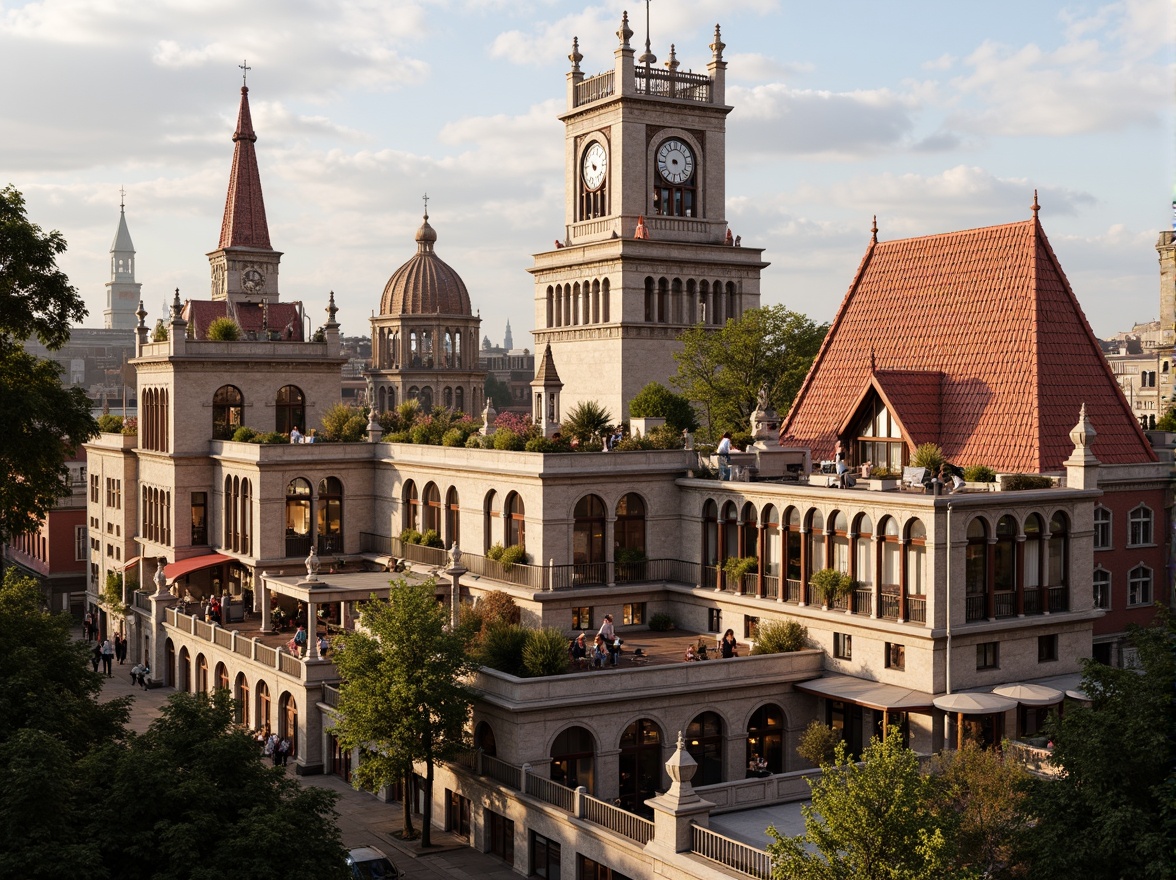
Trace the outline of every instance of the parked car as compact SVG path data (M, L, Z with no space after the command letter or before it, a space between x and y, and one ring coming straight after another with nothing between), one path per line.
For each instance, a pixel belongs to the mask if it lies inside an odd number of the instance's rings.
M380 849L373 846L363 846L349 850L347 858L347 864L351 871L352 877L356 880L401 880L404 876Z

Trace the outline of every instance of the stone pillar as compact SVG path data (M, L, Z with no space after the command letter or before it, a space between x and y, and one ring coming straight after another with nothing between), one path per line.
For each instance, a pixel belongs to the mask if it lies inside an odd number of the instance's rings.
M318 648L317 625L317 603L313 601L307 601L307 652L306 659L311 660L322 660Z
M270 633L273 631L271 610L270 593L267 584L268 572L262 570L259 580L255 596L259 597L260 605L261 622L260 629L261 633Z
M692 846L692 826L696 824L702 827L708 827L710 810L716 805L702 799L693 789L691 781L697 769L697 764L686 749L683 737L679 731L675 752L666 763L666 768L671 780L670 788L662 795L645 801L654 811L654 836L647 846L652 849L675 853L691 851Z
M149 598L151 609L151 625L147 632L149 636L149 643L147 647L147 661L151 671L147 678L150 687L158 686L166 681L166 647L167 635L163 625L166 618L166 611L176 603L177 599L165 590L161 594L158 592ZM156 573L162 579L162 566Z

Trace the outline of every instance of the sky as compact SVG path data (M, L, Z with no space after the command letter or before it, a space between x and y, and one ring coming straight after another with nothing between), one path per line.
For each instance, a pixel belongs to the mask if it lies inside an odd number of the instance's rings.
M425 192L438 255L464 278L486 336L499 345L509 319L516 347L530 347L534 322L532 256L563 236L565 84L573 35L578 38L586 75L612 68L622 10L628 9L638 55L646 38L645 6L635 0L582 4L537 0L0 0L0 182L23 191L32 221L63 233L70 249L59 261L90 307L85 326L100 326L122 188L150 325L177 286L185 299L209 296L208 252L217 245L230 167L244 58L271 240L282 253L281 299L304 301L316 327L333 289L344 335L367 335L387 278L414 254ZM872 215L887 240L1024 220L1038 189L1041 222L1096 333L1105 337L1158 317L1157 235L1173 225L1175 5L1168 0L986 2L754 0L651 0L649 38L661 65L673 43L683 70L705 71L716 22L721 23L727 67L727 220L745 246L765 248L761 303L781 303L818 321L832 320L869 241Z

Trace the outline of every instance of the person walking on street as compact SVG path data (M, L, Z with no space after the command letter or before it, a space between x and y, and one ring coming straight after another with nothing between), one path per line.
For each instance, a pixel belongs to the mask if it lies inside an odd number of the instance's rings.
M604 620L599 630L598 634L603 640L608 651L610 665L614 667L618 666L619 656L619 646L613 623L613 617L611 613L605 615Z
M125 659L127 654L127 642L120 633L116 633L114 641L114 655L119 665L123 665Z
M283 737L278 746L278 752L280 759L280 766L286 767L291 749L291 743L289 737Z
M102 659L102 646L101 642L96 640L93 650L91 652L91 664L95 673L97 673Z
M278 738L275 733L271 733L266 741L264 752L266 756L270 758L274 766L277 766L279 762L278 745Z
M101 658L103 666L103 670L108 677L112 677L112 665L114 657L114 646L110 639L106 639L102 644L101 649Z
M84 637L87 642L91 640L93 621L92 613L87 612L83 620L83 627Z

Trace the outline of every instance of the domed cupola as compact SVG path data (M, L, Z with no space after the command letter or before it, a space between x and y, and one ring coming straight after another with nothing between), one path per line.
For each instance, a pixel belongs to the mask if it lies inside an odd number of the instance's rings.
M434 247L438 235L429 222L425 212L423 223L416 233L417 253L393 273L386 285L381 299L380 314L385 316L408 315L443 315L472 316L470 297L465 284L456 271L435 255Z

